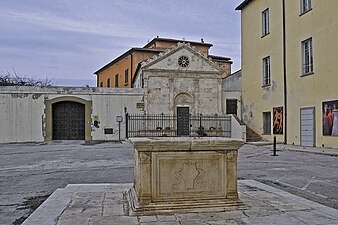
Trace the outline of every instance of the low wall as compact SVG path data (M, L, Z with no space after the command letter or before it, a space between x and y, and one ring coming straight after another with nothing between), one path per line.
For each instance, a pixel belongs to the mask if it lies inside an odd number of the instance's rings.
M118 123L115 116L125 116L124 108L126 107L129 113L141 113L143 112L135 106L143 100L143 89L126 89L104 88L80 87L20 87L14 86L12 87L0 87L0 143L25 142L39 142L48 141L52 139L50 127L51 119L51 113L50 109L51 104L59 101L68 100L75 101L86 104L86 139L87 141L96 140L118 140L119 136ZM121 139L125 139L125 118L123 118L120 131ZM105 134L105 128L112 128L112 134Z
M240 123L238 119L233 115L231 115L231 138L238 139L246 140L246 126Z

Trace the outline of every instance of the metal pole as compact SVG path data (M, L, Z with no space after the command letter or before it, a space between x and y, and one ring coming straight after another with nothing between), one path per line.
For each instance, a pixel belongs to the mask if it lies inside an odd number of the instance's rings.
M163 114L162 112L161 117L162 125L161 123L162 129L162 138L164 135L164 112Z
M128 140L128 125L129 119L128 121L129 117L128 119L129 115L128 113L125 114L126 126L126 137Z
M190 138L192 135L191 131L192 133L192 123L193 125L192 116L190 112L189 115L189 134Z
M274 136L273 150L273 155L271 156L277 156L276 149L276 136Z
M283 73L284 93L284 120L283 118L284 124L284 144L287 144L287 121L288 117L287 112L288 112L287 89L287 59L286 40L286 20L285 5L286 1L284 0L282 0L282 22L283 28L282 32L283 44Z
M121 134L120 130L122 130L120 128L121 122L119 122L119 142L121 142Z

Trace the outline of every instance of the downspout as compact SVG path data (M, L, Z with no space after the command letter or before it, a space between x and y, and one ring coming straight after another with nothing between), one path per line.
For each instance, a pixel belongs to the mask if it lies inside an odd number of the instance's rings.
M282 0L282 8L283 20L282 18L283 29L282 34L283 32L283 66L284 84L284 144L287 144L287 80L286 61L286 26L285 17L286 19L285 12L285 0Z

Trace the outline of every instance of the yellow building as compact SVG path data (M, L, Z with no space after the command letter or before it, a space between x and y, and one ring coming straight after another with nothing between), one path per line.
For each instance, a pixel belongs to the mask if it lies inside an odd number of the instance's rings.
M272 140L273 136L277 136L277 140L285 143L305 146L330 147L338 147L338 78L337 74L338 68L338 12L338 0L244 0L235 10L241 10L242 26L242 95L243 105L242 118L244 122L266 140Z
M132 87L132 82L134 78L135 72L139 63L156 55L164 51L173 47L179 42L183 42L187 43L196 48L200 52L213 60L224 71L224 76L231 75L231 63L230 58L218 56L210 55L209 50L212 44L203 42L203 39L199 42L181 40L162 38L156 37L148 43L142 48L132 48L115 59L95 72L97 76L97 87L130 88Z

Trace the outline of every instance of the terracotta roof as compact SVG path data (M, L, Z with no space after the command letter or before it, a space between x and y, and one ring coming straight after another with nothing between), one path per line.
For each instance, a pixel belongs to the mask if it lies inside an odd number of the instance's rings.
M190 41L174 39L162 38L157 38L159 37L155 38L145 45L143 48L147 48L155 42L158 41L172 42L175 43L182 42L189 43L195 45L204 45L209 47L209 48L213 46L212 44L208 43L200 42Z
M112 65L119 61L123 58L133 53L134 52L149 52L158 53L163 52L163 50L155 49L136 48L131 48L131 49L124 53L118 57L116 58L112 61L95 72L93 73L97 75L99 75L98 74Z
M240 5L236 7L236 10L241 10L251 2L253 0L244 0Z
M164 50L149 48L148 47L152 44L157 41L164 41L176 43L181 42L189 43L195 45L203 45L209 47L213 46L212 44L208 43L201 42L185 41L176 39L160 38L155 38L147 44L142 48L132 48L116 58L95 72L93 73L97 75L99 75L98 74L127 56L133 53L134 52L147 52L160 53L164 51ZM207 55L213 60L231 61L231 59L227 57L211 55Z

